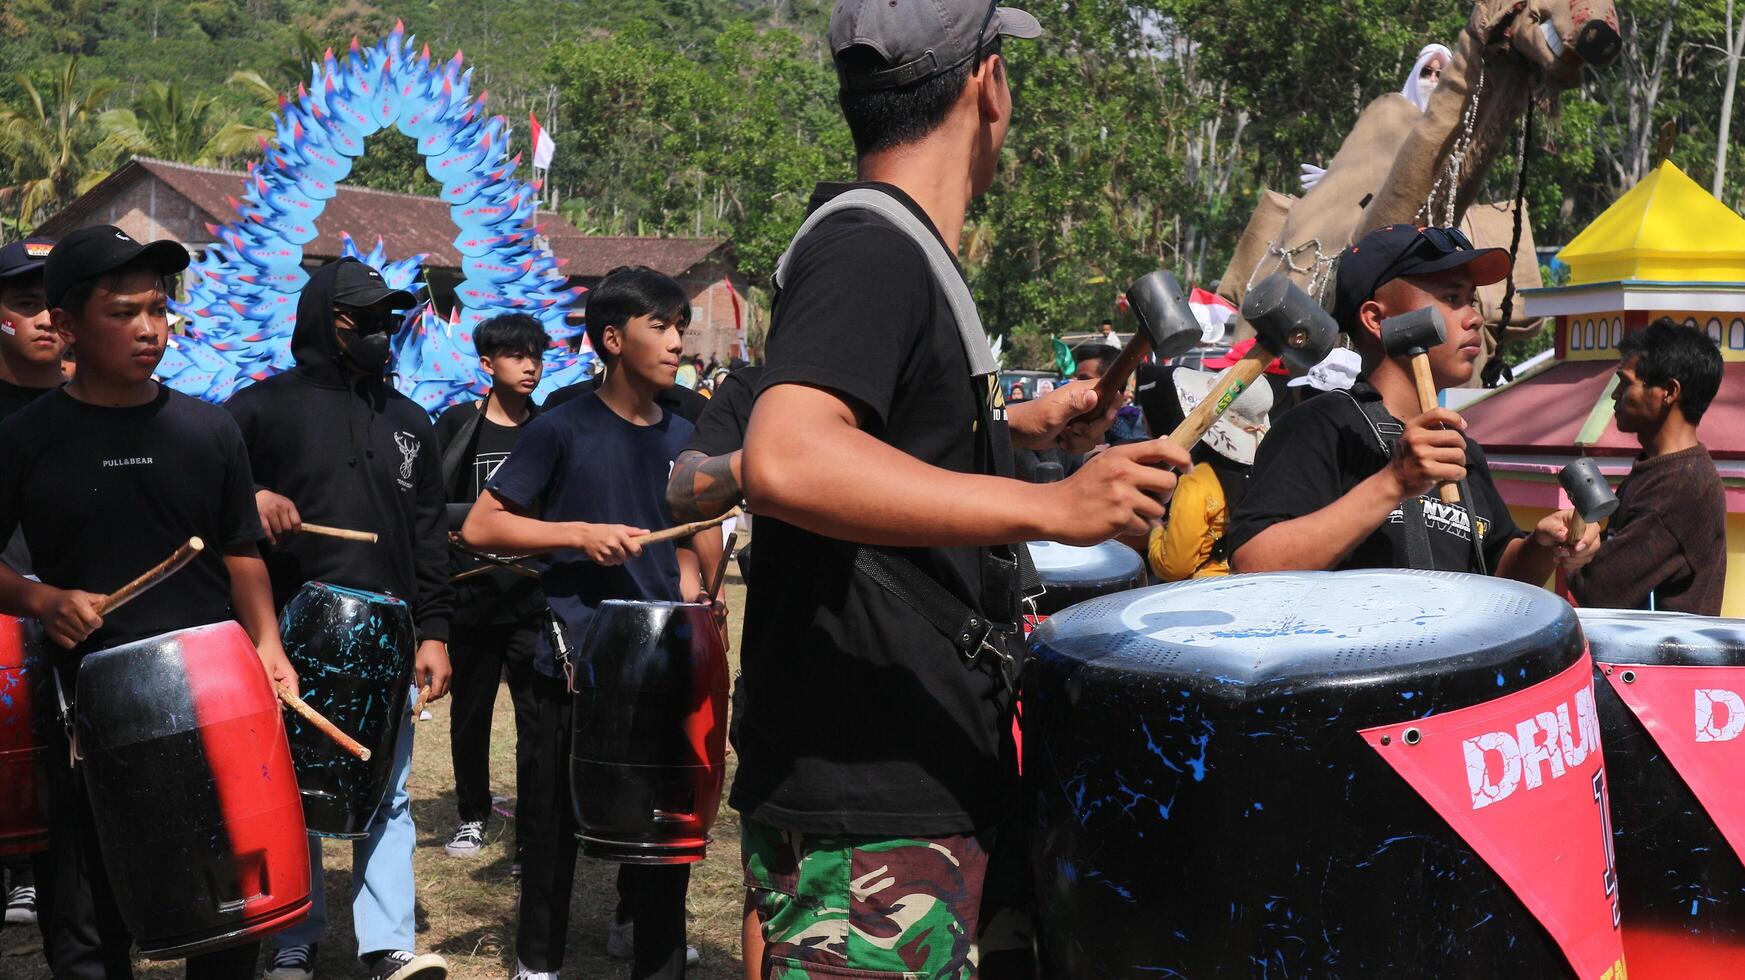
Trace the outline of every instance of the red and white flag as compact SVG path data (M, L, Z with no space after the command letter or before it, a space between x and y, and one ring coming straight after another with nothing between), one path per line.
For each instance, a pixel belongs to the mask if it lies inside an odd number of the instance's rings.
M1202 342L1215 343L1224 338L1227 323L1237 314L1237 308L1224 298L1201 288L1193 288L1188 298L1189 305L1202 328Z
M533 170L549 170L556 149L554 139L542 128L534 114L530 112L530 132L533 151L532 166Z

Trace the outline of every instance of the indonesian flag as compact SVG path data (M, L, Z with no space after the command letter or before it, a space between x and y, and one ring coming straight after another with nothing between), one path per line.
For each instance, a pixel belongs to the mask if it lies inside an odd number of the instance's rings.
M549 170L555 151L555 143L551 136L542 128L534 114L530 112L530 129L533 151L532 166L533 170Z
M1188 299L1189 305L1202 328L1202 343L1214 343L1222 340L1226 332L1228 323L1237 313L1237 307L1220 296L1200 288L1193 288Z

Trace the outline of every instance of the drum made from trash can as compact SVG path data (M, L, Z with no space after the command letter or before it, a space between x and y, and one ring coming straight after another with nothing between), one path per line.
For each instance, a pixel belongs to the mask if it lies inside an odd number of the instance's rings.
M374 814L389 789L397 740L406 718L413 666L414 628L407 603L393 596L315 582L305 584L280 613L280 628L286 653L298 675L301 699L372 752L369 761L359 760L299 716L287 717L291 748L309 832L326 837L353 839L365 837Z
M1614 841L1622 891L1623 936L1631 980L1696 980L1745 976L1745 708L1745 621L1669 613L1583 609L1578 612L1595 662L1598 711L1613 785Z
M582 641L573 674L572 798L583 854L620 863L675 864L702 860L720 803L724 778L729 679L725 646L710 609L702 604L609 600L598 607Z
M43 725L60 723L56 711L45 638L38 621L0 615L0 857L38 852L47 848L48 833L42 796L45 735Z
M252 940L300 921L310 908L308 845L279 703L251 641L237 623L227 622L169 633L85 656L78 670L76 705L78 749L101 852L121 918L145 957L177 959Z
M1588 657L1574 612L1541 588L1450 573L1355 571L1256 575L1197 580L1110 596L1066 609L1034 631L1024 683L1030 862L1044 977L1157 977L1622 978L1616 919L1617 881L1609 862L1605 779Z
M1045 590L1034 602L1038 614L1048 616L1077 603L1108 594L1131 590L1145 583L1145 560L1133 549L1111 540L1088 548L1047 541L1039 541L1028 544L1032 560Z

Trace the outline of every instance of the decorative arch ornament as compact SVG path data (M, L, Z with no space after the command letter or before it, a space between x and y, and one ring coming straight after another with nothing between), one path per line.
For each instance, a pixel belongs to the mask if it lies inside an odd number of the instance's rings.
M373 134L392 128L413 139L451 214L463 275L450 316L439 314L423 281L423 254L390 262L379 239L366 254L342 231L343 253L378 268L387 283L422 298L393 339L395 386L433 415L488 388L472 347L473 327L500 312L523 312L539 320L553 340L537 399L590 375L594 356L582 336L582 352L572 354L566 342L581 332L564 318L583 289L568 286L559 261L539 240L538 185L515 178L521 155L509 156L509 128L503 116L484 113L486 94L470 96L471 73L459 51L445 64L432 63L428 44L415 54L415 41L398 21L389 35L366 49L354 38L343 62L330 49L292 99L281 96L273 143L262 142L263 160L249 167L240 198L230 199L237 218L209 228L216 240L185 274L187 300L170 305L189 321L186 334L174 336L157 373L160 381L183 393L214 402L294 365L290 345L299 293L308 280L302 248L317 237L317 222Z

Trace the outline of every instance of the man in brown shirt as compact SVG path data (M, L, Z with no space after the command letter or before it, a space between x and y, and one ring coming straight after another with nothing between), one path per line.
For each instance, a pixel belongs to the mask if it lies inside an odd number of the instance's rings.
M1569 576L1570 591L1583 606L1652 609L1716 615L1720 614L1726 573L1726 510L1723 485L1712 459L1697 437L1697 424L1718 390L1723 370L1722 357L1714 342L1701 331L1661 318L1642 331L1628 334L1619 345L1621 358L1614 400L1618 430L1636 435L1643 451L1618 489L1620 504L1608 527L1599 559Z

